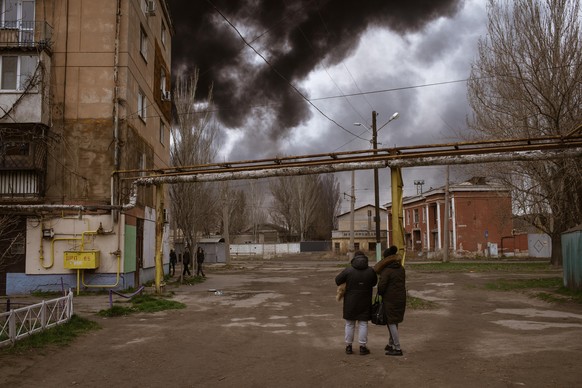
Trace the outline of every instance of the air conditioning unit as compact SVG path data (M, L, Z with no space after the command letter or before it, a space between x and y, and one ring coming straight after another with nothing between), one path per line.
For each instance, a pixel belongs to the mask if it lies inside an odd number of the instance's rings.
M156 4L155 0L147 0L147 14L150 16L155 16L156 12Z
M170 91L161 90L161 97L162 101L170 101L171 99L171 95Z

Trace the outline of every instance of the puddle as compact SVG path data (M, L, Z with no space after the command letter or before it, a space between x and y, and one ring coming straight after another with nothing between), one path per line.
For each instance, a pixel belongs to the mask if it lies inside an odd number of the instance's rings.
M530 321L508 320L499 320L497 321L493 321L493 323L509 328L517 330L527 330L531 331L536 330L538 331L546 329L554 328L582 328L582 324L568 323L548 322Z
M435 296L433 296L429 295L438 291L434 290L428 290L420 291L412 290L408 290L408 293L410 296L422 299L429 301L442 301L447 300L447 299Z
M287 325L286 324L282 324L270 323L264 324L257 322L252 321L254 322L235 322L227 324L222 325L222 327L248 327L252 326L254 327L271 328L286 327Z
M496 309L493 311L494 313L507 314L518 315L531 318L571 318L575 319L582 320L582 315L578 314L557 311L551 310L542 310L530 308L523 309Z

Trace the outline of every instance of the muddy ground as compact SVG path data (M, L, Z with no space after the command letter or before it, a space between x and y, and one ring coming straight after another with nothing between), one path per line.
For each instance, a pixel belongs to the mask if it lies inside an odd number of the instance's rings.
M416 270L413 264L408 265L408 290L411 295L435 302L439 308L427 310L408 310L400 330L404 357L387 357L383 350L387 340L387 328L370 325L369 341L370 355L345 355L343 337L344 323L341 317L341 304L335 301L334 277L340 270L336 262L312 260L287 262L235 262L233 269L207 268L207 282L192 286L170 286L166 289L177 300L187 304L187 309L104 319L94 313L108 306L108 295L75 298L75 313L99 322L103 329L84 335L65 348L48 348L31 355L0 355L0 387L385 387L397 385L401 387L578 387L582 385L582 306L571 303L551 304L518 292L488 291L483 285L499 278L537 277L541 274L475 273L433 273ZM221 296L208 289L222 290ZM544 276L560 276L559 271Z

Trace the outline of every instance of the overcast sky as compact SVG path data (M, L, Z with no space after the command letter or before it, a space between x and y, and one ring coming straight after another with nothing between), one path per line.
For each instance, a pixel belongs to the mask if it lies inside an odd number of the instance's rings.
M379 148L459 141L459 133L466 131L466 119L470 112L467 102L466 83L461 81L468 78L471 64L476 56L478 39L486 33L486 0L440 0L364 1L321 0L205 1L169 0L176 32L173 41L173 70L199 68L201 76L199 91L214 83L216 119L224 134L220 154L220 161L250 160L285 155L297 155L369 149L371 134L365 128L352 125L359 121L371 128L372 110L378 112L377 127L381 127L397 111L400 116L379 131ZM425 180L424 190L444 185L444 166L403 169L404 195L412 195L418 192L413 180ZM374 203L373 175L371 171L356 171L356 207ZM380 170L380 204L390 202L389 169ZM342 192L350 193L351 173L338 173ZM342 211L349 211L349 199L342 202ZM309 99L325 116L303 98ZM341 96L355 93L362 95L348 97ZM239 32L252 47L245 44Z

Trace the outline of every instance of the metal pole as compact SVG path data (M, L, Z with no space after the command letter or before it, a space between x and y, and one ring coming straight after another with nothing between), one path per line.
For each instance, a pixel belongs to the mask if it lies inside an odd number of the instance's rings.
M376 244L375 248L376 252L376 261L381 261L381 249L380 226L379 203L379 196L378 169L374 167L374 183L375 205L375 226ZM376 111L372 111L372 129L373 135L372 139L374 154L377 154L377 140Z
M225 253L225 262L227 265L230 264L230 236L229 232L230 224L230 212L229 197L228 193L229 189L229 183L230 182L226 181L223 188L223 235L225 242L224 241Z
M156 190L156 228L155 251L155 286L157 294L161 294L161 285L163 278L163 241L164 219L163 215L164 201L164 184L158 184L155 186Z
M446 169L445 180L446 180L445 184L444 209L443 240L443 262L448 262L449 258L449 167L447 164Z
M355 214L354 210L355 206L355 172L356 171L352 170L352 182L351 186L350 207L350 236L348 252L348 257L350 261L353 257L355 249L354 238L355 218Z

